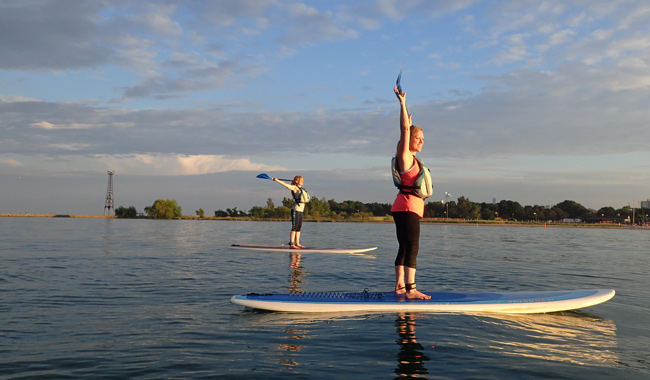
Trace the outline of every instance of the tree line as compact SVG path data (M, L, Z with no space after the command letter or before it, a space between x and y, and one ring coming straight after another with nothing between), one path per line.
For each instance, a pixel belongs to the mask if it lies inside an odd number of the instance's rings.
M621 223L631 222L633 217L636 221L647 222L649 210L640 209L627 206L617 209L610 207L603 207L598 210L588 209L576 201L566 200L553 206L529 205L523 206L516 201L504 200L497 203L476 203L461 195L456 201L442 202L426 202L424 218L439 219L502 221L558 221L567 220L577 222L596 223L600 222ZM372 217L386 217L390 215L391 203L366 203L350 200L340 202L330 199L314 197L305 207L305 216L315 219L368 219ZM294 202L293 198L284 197L280 205L276 205L272 198L268 198L265 206L254 206L249 211L239 210L237 207L214 211L214 218L228 218L245 217L263 220L289 219ZM134 206L125 209L122 205L114 211L116 216L126 218L144 217L158 219L180 218L182 209L175 200L157 199L152 206L145 207L145 215L139 215ZM199 218L205 218L205 213L202 208L195 212Z
M144 207L144 212L148 218L157 219L167 219L180 218L182 215L182 208L178 204L176 200L164 199L158 199L150 206ZM137 209L133 206L127 207L121 206L115 209L115 215L119 218L133 218L146 217L143 215L138 213Z
M457 201L441 202L426 202L424 218L442 218L472 220L548 221L558 221L567 219L583 222L623 222L631 218L634 210L628 206L618 209L611 207L603 207L598 210L589 209L577 202L570 200L566 200L553 206L530 205L522 206L519 202L508 200L503 200L497 203L473 202L462 195ZM315 218L342 218L376 216L374 217L390 216L391 203L366 203L349 200L340 203L332 199L328 200L315 198L305 206L305 214ZM284 198L281 207L275 207L271 198L268 198L266 207L257 206L252 208L247 215L256 218L286 218L290 216L290 210L293 204L293 199ZM647 219L643 209L635 209L637 221ZM236 216L231 213L218 210L214 216Z

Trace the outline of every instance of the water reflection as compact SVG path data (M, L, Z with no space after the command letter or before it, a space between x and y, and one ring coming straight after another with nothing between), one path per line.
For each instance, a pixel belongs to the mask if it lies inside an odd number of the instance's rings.
M307 333L307 330L305 330L301 327L297 326L286 326L283 331L286 336L290 340L289 343L279 344L277 348L278 350L290 353L302 351L304 346L300 344L302 339L304 339ZM281 357L279 360L279 364L284 366L291 367L296 366L299 364L292 355L288 355L285 357Z
M105 255L109 255L113 254L114 238L115 231L114 224L114 220L109 218L105 219L104 227L103 242L104 243L103 250Z
M494 355L497 361L505 356L527 358L588 366L617 367L620 361L616 326L613 321L604 319L578 311L560 313L523 315L493 314L460 315L454 314L397 313L393 323L397 333L395 358L397 363L393 370L397 379L425 379L436 371L436 367L446 367L446 363L438 363L435 356L442 357L447 361L458 355L464 356L471 352ZM391 314L338 313L298 314L256 312L256 318L266 326L276 325L282 330L285 342L276 345L277 352L282 353L278 362L284 366L294 366L301 362L311 360L310 353L321 348L312 345L319 341L316 337L323 334L322 328L327 329L329 334L332 326L337 326L337 333L331 336L335 345L343 339L349 343L349 351L366 347L355 347L355 339L347 339L347 334L356 334L356 328L362 325L367 337L374 337L374 343L366 339L360 345L386 346L391 340L386 338L384 319ZM433 343L419 343L416 327L420 335L426 333L426 340ZM464 330L467 334L458 334Z
M415 333L415 321L416 315L409 313L398 313L395 323L399 337L396 342L400 347L399 351L397 355L398 363L395 373L398 375L397 379L427 379L420 375L428 373L423 363L430 360L423 352L424 348L417 340Z
M484 323L508 332L502 339L494 338L491 343L491 347L499 350L506 355L518 356L584 365L609 365L618 363L616 326L612 320L606 320L577 311L561 313L522 315L513 316L505 315L492 318L488 317L482 319Z
M303 271L303 268L301 264L301 254L297 252L290 252L290 266L289 281L289 285L288 289L293 292L297 292L301 290L301 285L303 282L303 277L308 273Z

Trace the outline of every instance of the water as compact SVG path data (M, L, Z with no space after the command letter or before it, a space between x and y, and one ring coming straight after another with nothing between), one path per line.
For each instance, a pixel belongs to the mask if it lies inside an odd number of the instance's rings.
M460 291L535 290L578 288L616 288L617 296L606 303L578 311L535 315L471 315L412 313L298 315L256 311L229 304L229 298L237 293L299 290L308 291L391 291L396 244L393 224L305 223L302 243L314 247L379 247L374 255L302 254L246 252L227 248L231 243L282 243L288 240L289 222L174 221L40 218L0 218L0 379L50 378L55 379L165 379L223 379L390 379L401 378L460 379L546 378L561 379L644 379L650 376L650 306L648 266L650 231L593 229L423 225L417 282L420 290Z

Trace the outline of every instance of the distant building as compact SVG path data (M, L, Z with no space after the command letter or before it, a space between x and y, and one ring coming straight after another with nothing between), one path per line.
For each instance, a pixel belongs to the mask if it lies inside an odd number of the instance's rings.
M650 199L646 200L648 201L641 201L640 203L640 207L643 208L650 208Z

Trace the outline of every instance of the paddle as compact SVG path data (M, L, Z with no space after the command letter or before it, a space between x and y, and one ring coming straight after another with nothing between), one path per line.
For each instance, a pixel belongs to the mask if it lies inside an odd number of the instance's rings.
M401 78L402 72L403 60L401 64L399 74L396 81L396 86L398 90L398 91L401 95L403 92L401 86Z
M272 180L272 177L265 173L261 173L257 175L257 178L263 179ZM291 181L293 180L287 179L282 179L278 178L279 180L286 181Z
M400 69L396 82L396 86L400 94L404 94L404 93L401 86L401 78L402 72L403 60L401 66L400 64ZM408 108L407 111L407 115L411 115L408 112Z

